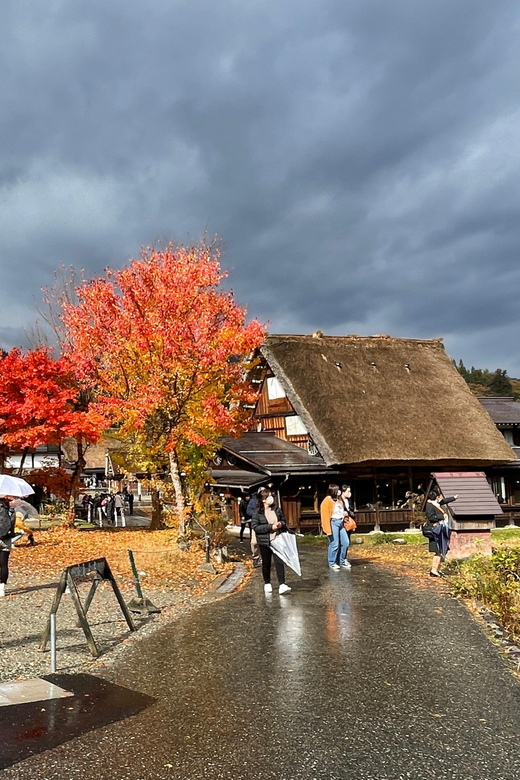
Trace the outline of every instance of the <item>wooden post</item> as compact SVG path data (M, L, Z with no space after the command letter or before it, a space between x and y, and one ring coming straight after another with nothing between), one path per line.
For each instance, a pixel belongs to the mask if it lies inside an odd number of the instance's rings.
M110 583L126 620L127 624L131 631L135 631L136 630L134 622L115 580L115 579L107 562L106 565L106 572L105 577Z
M109 581L130 630L135 631L135 625L106 559L102 558L68 567L63 571L51 607L50 614L55 616L65 590L69 587L71 596L77 612L79 625L83 630L90 650L93 656L98 657L100 653L97 647L87 619L87 613L99 584L104 580ZM74 577L82 577L95 571L95 576L83 608ZM48 642L51 629L51 618L49 617L41 639L40 650L45 652Z
M100 654L96 644L86 617L76 585L72 577L68 576L68 584L73 602L76 608L79 622L84 632L91 653L94 657L98 657Z
M374 467L373 472L374 489L375 503L374 501L375 509L375 515L376 513L375 522L375 526L374 531L380 531L380 519L379 500L379 496L377 484L377 477L376 470Z

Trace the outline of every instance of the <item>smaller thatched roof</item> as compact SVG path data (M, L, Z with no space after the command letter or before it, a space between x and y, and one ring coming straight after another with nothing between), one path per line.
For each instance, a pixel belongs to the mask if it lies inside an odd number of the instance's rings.
M108 436L104 436L97 444L87 444L84 455L86 463L85 470L104 470L106 466L106 455L118 451L121 446L120 442ZM62 444L62 450L67 463L72 464L77 460L77 446L76 441L72 438L68 438Z
M260 350L285 391L290 402L303 421L327 465L360 463L376 465L403 464L477 467L514 461L515 455L447 356L440 340L395 339L388 336L360 337L356 336L328 337L319 333L312 336L290 335L269 335Z

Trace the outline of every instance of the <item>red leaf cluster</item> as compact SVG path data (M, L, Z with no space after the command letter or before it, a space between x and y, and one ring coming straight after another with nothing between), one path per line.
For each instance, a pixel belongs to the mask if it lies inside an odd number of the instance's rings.
M19 449L32 449L43 444L60 444L64 438L80 436L91 443L99 440L100 430L107 425L98 411L82 409L79 402L80 390L69 358L54 359L48 348L42 347L23 354L20 349L15 348L6 356L0 359L0 436L2 444Z

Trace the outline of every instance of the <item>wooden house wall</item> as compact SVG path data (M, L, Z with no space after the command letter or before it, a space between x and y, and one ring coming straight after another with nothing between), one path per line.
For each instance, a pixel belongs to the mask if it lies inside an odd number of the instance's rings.
M306 450L307 448L309 436L306 434L301 434L294 436L287 436L285 418L297 414L289 401L286 397L272 400L268 398L267 389L267 383L265 379L262 388L257 404L254 415L255 419L261 424L262 430L273 431L275 435L282 439L290 442Z
M276 399L269 399L267 391L267 381L264 380L255 411L255 417L260 417L284 414L295 414L295 411L287 397L278 398Z

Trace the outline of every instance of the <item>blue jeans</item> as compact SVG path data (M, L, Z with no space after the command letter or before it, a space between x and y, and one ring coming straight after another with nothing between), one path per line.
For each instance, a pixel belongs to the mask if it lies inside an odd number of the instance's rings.
M339 565L345 563L347 552L349 545L349 541L347 533L344 527L343 520L333 520L331 521L332 539L329 536L328 559L328 565L331 566L335 564L337 560L339 549Z

